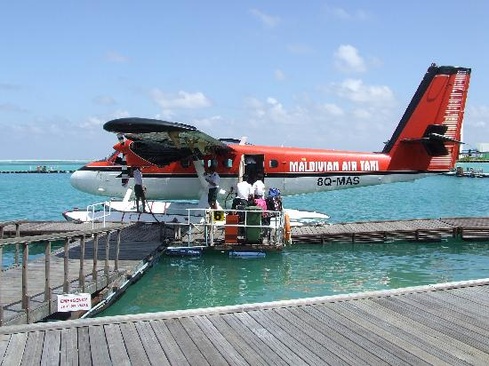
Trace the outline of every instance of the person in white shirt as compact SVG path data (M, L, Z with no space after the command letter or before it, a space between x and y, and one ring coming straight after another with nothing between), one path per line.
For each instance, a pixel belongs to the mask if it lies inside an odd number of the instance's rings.
M239 205L247 207L251 195L252 197L253 195L252 185L248 182L248 176L245 174L242 181L236 184L236 196L234 200L233 199L232 208L235 209Z
M219 187L220 182L220 178L219 174L215 171L215 166L211 165L209 168L207 173L205 173L204 177L205 179L208 183L208 201L210 208L215 209L217 209L217 194Z
M257 180L253 183L253 194L255 199L262 198L264 197L265 189L265 185L263 181L263 176L260 172L257 176Z

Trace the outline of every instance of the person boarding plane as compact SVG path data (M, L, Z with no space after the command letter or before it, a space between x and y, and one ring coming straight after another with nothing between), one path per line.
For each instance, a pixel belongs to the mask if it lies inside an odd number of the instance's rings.
M105 123L104 129L119 135L119 142L114 146L115 152L107 159L89 163L72 174L71 183L76 189L92 194L123 198L127 188L122 184L122 174L128 167L139 166L144 174L147 200L200 200L207 204L207 184L204 178L204 169L213 165L220 177L218 201L223 205L231 188L247 174L245 162L251 158L255 161L253 174L262 176L267 187L277 187L283 196L412 180L449 171L454 167L460 150L462 125L471 71L470 67L440 66L432 64L427 71L393 134L380 153L361 152L320 149L252 145L241 139L216 139L190 125L145 118L120 118Z

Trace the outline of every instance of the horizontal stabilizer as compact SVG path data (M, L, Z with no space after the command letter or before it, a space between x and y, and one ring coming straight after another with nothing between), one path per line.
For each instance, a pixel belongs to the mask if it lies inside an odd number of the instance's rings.
M402 143L421 143L425 149L427 154L432 157L437 156L444 156L449 154L449 152L445 146L445 143L453 143L462 144L462 142L453 138L444 135L449 128L445 125L428 125L424 133L422 138L414 139L406 138L401 140Z

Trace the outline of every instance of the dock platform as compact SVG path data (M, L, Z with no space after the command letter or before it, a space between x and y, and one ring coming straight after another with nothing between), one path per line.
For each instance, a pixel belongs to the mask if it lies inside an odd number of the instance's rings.
M464 240L480 240L489 239L489 217L465 217L459 218L421 219L341 223L326 225L313 225L292 227L292 238L295 243L314 243L325 244L334 242L353 243L372 243L379 242L383 243L397 241L438 241L448 238L456 238Z
M406 288L387 291L380 291L264 303L168 312L108 317L4 327L0 327L0 355L4 364L157 365L400 365L489 365L489 318L485 312L489 304L489 279Z

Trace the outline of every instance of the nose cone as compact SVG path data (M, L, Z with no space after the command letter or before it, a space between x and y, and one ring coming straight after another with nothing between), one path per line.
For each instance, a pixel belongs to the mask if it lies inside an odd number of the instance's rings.
M74 188L83 192L93 194L97 194L97 184L96 173L92 171L85 170L81 169L76 171L71 175L70 179L70 183Z

